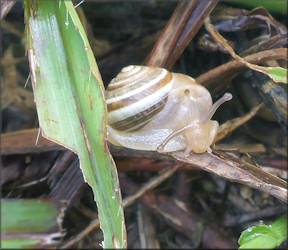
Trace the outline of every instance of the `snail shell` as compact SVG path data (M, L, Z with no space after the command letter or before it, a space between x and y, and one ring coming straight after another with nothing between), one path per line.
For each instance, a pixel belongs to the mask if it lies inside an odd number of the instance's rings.
M218 122L210 120L215 111L220 104L212 105L212 99L208 90L196 83L194 79L186 75L177 73L170 73L166 69L143 66L129 66L124 68L110 83L106 91L106 100L108 112L107 122L108 140L113 144L139 150L158 150L160 145L161 151L168 152L183 150L188 154L192 150L197 153L202 153L208 150L213 141L219 126ZM231 98L226 96L224 101L220 99L219 104Z
M123 68L119 75L110 82L106 92L106 101L108 112L108 124L115 129L121 131L132 131L144 126L157 114L162 110L166 103L168 98L168 95L172 87L172 74L165 69L140 66L129 66L124 68Z

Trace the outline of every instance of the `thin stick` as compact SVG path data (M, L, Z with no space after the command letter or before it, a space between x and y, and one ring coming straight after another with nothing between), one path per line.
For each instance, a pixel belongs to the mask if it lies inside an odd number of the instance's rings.
M163 31L146 61L146 66L159 67L164 67L167 61L169 56L171 56L171 53L188 19L196 4L195 0L186 1L181 0L178 4L176 8L168 22Z
M191 14L185 24L185 26L182 31L166 63L165 66L166 69L171 69L182 53L187 46L195 36L199 30L202 26L206 17L209 16L209 15L217 4L219 0L211 0L209 1L197 1L197 3Z
M213 143L219 142L220 141L224 138L230 133L248 121L252 118L257 114L259 110L265 106L263 103L261 103L253 108L247 113L240 117L235 118L226 122L219 127L217 135Z
M230 77L235 73L239 71L243 70L248 67L242 63L236 60L234 60L213 69L201 75L195 79L198 83L199 82L202 86L207 87L213 83L213 82L226 78ZM257 64L273 60L286 59L287 57L288 49L286 48L276 48L278 49L273 49L264 51L250 55L242 58L246 61L250 63Z

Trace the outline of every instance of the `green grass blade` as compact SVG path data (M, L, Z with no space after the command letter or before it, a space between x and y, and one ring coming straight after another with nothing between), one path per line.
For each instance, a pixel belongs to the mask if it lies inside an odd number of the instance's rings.
M18 238L15 238L11 239L2 239L2 241L1 248L4 249L26 249L24 248L30 249L37 248L35 249L43 248L43 241L42 243L41 239L30 239L26 238L24 239Z
M57 241L53 238L62 236L63 234L61 227L63 216L63 210L65 209L65 205L61 202L50 200L38 200L4 199L1 202L1 248L42 248L47 246L56 245Z
M260 6L265 8L266 9L270 12L273 12L279 14L287 15L287 1L283 0L261 0L263 1L257 0L251 0L247 1L239 0L234 0L233 2L229 0L230 1L224 1L229 4L242 6L248 8L255 8Z
M106 144L106 107L104 99L104 89L94 56L82 26L74 9L73 4L69 1L26 1L25 9L28 45L28 51L33 89L42 135L70 149L78 154L82 171L85 179L92 188L97 205L101 228L104 235L104 248L126 247L126 234L122 204L116 168Z

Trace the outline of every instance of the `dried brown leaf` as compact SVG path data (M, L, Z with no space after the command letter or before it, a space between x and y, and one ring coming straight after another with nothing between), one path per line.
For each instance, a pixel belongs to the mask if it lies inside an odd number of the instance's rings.
M275 176L264 171L259 167L245 160L240 159L236 156L224 152L218 151L213 151L213 153L195 154L190 154L189 157L185 157L183 152L178 151L171 154L175 159L191 164L200 168L204 170L215 174L225 178L231 181L241 183L264 192L268 193L285 202L287 202L287 182Z

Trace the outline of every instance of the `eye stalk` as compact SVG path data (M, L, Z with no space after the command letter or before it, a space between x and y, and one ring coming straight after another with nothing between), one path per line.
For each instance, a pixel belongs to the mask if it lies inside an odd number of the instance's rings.
M200 123L203 123L211 119L217 110L223 103L232 99L232 94L227 92L221 97L221 98L214 103L209 111L204 115L200 121Z

